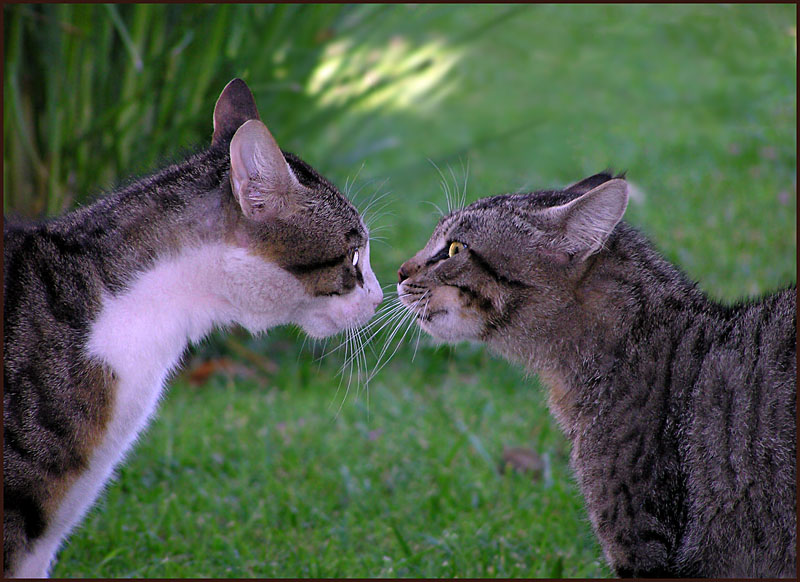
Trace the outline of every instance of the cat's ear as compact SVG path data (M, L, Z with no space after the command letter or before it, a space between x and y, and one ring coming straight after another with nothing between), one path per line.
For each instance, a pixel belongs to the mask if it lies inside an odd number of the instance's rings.
M232 191L246 217L263 220L277 216L289 208L293 202L295 193L300 189L300 184L290 169L278 145L265 125L260 120L248 120L236 132L231 141L230 148L231 174L230 172Z
M213 129L212 145L231 139L240 126L250 119L260 119L254 97L245 82L239 78L235 78L228 83L220 95L216 103L213 116Z
M602 184L612 179L613 177L609 171L605 171L593 175L568 186L563 190L575 193L581 195Z
M546 219L557 233L556 244L558 250L574 256L582 261L601 249L604 243L624 214L628 200L628 191L627 182L623 179L616 178L605 182L566 204L549 208L543 212Z

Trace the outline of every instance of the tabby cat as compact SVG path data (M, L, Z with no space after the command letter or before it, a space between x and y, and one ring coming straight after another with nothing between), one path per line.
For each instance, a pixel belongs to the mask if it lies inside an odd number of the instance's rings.
M549 407L571 443L571 459L591 520L610 566L621 576L794 577L796 570L796 286L762 298L725 306L710 299L677 269L658 254L644 236L621 220L629 198L626 180L602 172L563 190L487 197L441 218L426 246L399 269L398 295L425 331L444 342L483 341L493 351L538 373L549 392Z
M214 130L210 148L133 183L84 208L42 224L4 226L4 571L6 576L45 577L59 545L87 511L154 412L170 372L175 369L188 343L200 340L216 326L238 324L255 333L280 324L296 323L310 336L321 337L367 323L383 295L370 266L368 232L358 212L334 186L298 157L280 150L258 114L252 94L242 80L233 79L218 98L213 117Z

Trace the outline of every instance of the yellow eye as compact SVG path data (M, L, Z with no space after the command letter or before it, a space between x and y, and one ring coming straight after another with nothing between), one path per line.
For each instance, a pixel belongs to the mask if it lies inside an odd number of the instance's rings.
M457 254L467 246L462 243L457 241L452 241L449 247L448 254L449 257L452 257Z

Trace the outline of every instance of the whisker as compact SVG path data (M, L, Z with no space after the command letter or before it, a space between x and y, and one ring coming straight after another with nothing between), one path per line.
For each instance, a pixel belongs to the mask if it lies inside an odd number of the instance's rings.
M393 216L394 212L388 212L387 209L394 203L394 199L390 199L380 202L380 198L371 204L362 214L365 223L368 227L386 216ZM381 203L372 210L372 205L379 202ZM389 191L384 196L391 194L393 192Z
M385 328L404 318L408 310L398 300L397 304L393 308L391 312L385 319L378 329L373 332L370 337L370 340L376 336Z
M391 316L386 318L386 319L380 327L372 333L368 339L368 341L372 341L382 330L388 326L393 324L399 320L403 319L406 313L405 308L392 312Z
M460 204L457 209L461 208L460 201L460 194L458 191L458 181L455 175L454 171L452 167L448 165L448 169L453 181L454 192L456 200L454 200Z
M389 321L384 324L381 329L390 323L398 321L385 343L376 363L375 368L369 377L370 380L390 361L399 348L416 318L416 313L414 310L418 304L426 298L428 290L418 299L414 302L412 306L398 316L396 315ZM389 357L382 363L381 362L395 336L404 327L406 328Z
M359 393L362 386L368 397L369 391L368 392L369 384L366 380L366 356L364 348L363 338L360 334L356 333L354 337L359 356L357 360L358 372L358 387L356 397L358 398ZM362 374L365 380L362 385ZM368 412L369 414L369 407Z
M431 201L423 201L423 203L428 204L432 206L439 212L440 216L445 216L445 214L442 210L438 205Z
M414 350L412 357L412 363L415 359L421 337L422 331L422 326L418 324L417 338ZM426 314L430 303L426 303L421 316L421 319L424 320ZM428 293L427 289L425 293Z
M353 369L351 365L345 392L343 398L338 408L335 417L337 419L339 415L346 400L349 393L350 388L352 381L352 375ZM347 340L348 346L350 343L350 328L346 329L347 334L348 342ZM345 365L339 371L343 373ZM342 374L342 381L344 378L344 374Z
M371 342L385 326L395 320L402 311L402 306L398 298L393 300L387 308L371 319L369 323L360 328L352 328L350 333L354 342L360 344L360 350L352 352L349 356L345 358L345 365L352 362L357 357L362 356L366 360L365 350L368 345L372 350ZM374 328L381 323L384 324L376 330ZM366 361L364 363L366 367Z
M355 206L359 206L358 198L363 189L369 185L374 183L376 180L375 178L367 180L353 192L352 189L356 182L361 172L365 167L365 163L361 162L363 163L350 183L349 187L348 189L346 184L346 190L345 195Z
M389 179L390 178L386 178L379 184L374 193L372 198L367 205L361 212L362 216L366 214L372 206L384 198L390 195L393 191L389 190L379 195L378 194L383 187L385 186Z
M409 312L409 317L401 321L401 323L395 328L386 345L387 347L390 341L396 334L399 329L405 325L405 330L400 338L391 354L386 359L381 365L379 357L377 366L370 376L370 379L374 377L387 365L402 344L411 327L416 319L414 312ZM381 353L381 358L385 352L385 351Z
M448 214L452 212L453 208L448 184L443 173L437 164L432 160L428 158L429 163L433 165L440 177L440 185L444 192L447 204Z
M343 381L343 375L341 375L337 388L328 406L329 410L334 403L341 389ZM335 348L338 349L347 343L344 341L339 347ZM347 348L345 348L345 355L347 355ZM338 409L337 411L337 417L338 415ZM341 409L341 406L338 408Z
M464 208L466 206L467 196L467 186L469 175L470 161L468 156L466 162L466 167L464 170L464 180L462 194L462 199L461 208Z
M361 329L367 330L376 325L378 321L381 321L387 317L387 313L393 306L390 301L389 305L385 303L379 308L377 314ZM325 357L329 356L346 346L346 341L338 343L339 345L327 352L323 353L317 360L318 361Z
M304 349L308 341L310 336L304 334L304 338L299 351L298 352L297 360L299 363L299 360Z

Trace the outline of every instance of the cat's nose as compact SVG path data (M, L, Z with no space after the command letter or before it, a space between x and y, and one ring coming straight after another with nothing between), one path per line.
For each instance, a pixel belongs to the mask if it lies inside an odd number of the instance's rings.
M412 258L401 265L398 271L398 283L401 283L408 278L416 273L420 269L420 265L416 263Z
M402 283L409 276L404 269L405 265L404 263L398 270L398 283Z
M410 277L413 277L422 267L417 257L412 257L402 264L398 270L397 268L397 282L401 283Z

